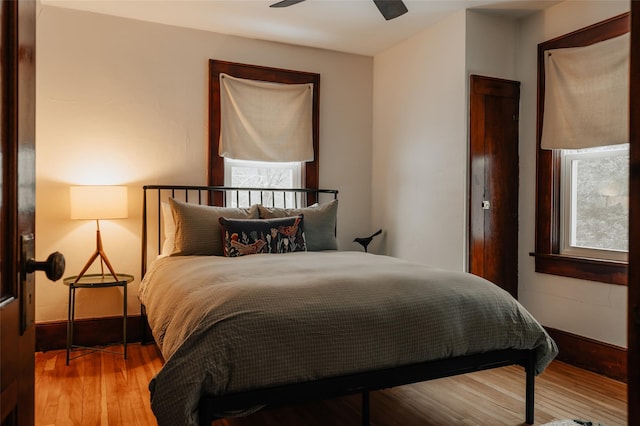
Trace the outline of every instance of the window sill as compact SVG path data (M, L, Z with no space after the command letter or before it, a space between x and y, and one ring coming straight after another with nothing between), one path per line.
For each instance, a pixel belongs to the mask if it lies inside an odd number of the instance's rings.
M628 263L619 261L602 260L587 258L573 257L555 254L541 253L530 253L530 255L535 257L535 271L537 272L586 280L626 286L628 277Z

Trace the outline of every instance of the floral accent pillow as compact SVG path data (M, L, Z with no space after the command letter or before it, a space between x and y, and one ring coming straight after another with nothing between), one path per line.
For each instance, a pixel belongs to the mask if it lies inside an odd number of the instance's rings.
M306 247L303 224L305 215L301 214L296 216L271 219L236 219L220 217L219 222L222 228L222 233L224 256L233 257L264 253L284 253L302 251L306 251Z

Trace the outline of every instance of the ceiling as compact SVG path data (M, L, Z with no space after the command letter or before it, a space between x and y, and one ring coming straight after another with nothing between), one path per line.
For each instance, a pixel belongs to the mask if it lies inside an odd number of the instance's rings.
M559 2L547 0L404 0L409 12L390 21L385 21L372 0L310 0L285 8L269 8L276 0L40 0L41 4L98 13L245 37L372 56L410 37L455 11L471 8L505 14L517 18L538 10Z

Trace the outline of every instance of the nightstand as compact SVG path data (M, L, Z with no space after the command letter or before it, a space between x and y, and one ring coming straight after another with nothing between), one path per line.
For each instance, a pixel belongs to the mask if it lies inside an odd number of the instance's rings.
M110 274L85 274L76 282L77 276L71 276L63 279L63 283L69 287L69 295L67 333L67 343L66 364L69 365L71 351L75 348L114 353L123 355L126 360L127 353L127 285L135 279L132 275L117 273L117 279ZM109 350L91 347L76 345L73 342L75 311L75 294L77 289L85 289L106 288L109 287L123 287L123 352L114 352Z

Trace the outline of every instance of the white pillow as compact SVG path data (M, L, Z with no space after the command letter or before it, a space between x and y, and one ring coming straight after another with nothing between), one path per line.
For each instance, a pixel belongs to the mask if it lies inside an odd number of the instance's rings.
M161 256L168 256L173 252L175 244L175 224L172 213L170 204L167 202L162 202L161 205L162 218L164 235L164 239L162 247Z

